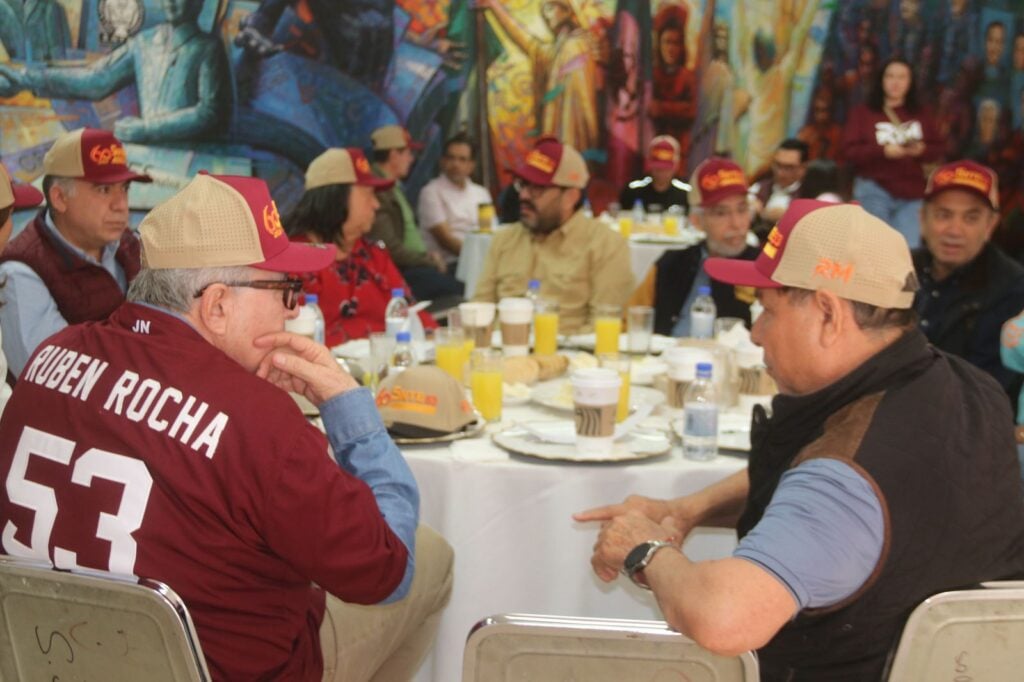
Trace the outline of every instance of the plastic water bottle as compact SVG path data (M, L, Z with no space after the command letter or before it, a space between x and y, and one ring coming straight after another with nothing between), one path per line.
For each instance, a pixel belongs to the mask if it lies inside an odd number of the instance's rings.
M539 279L531 279L528 284L528 288L525 294L525 297L533 302L535 311L537 306L537 302L540 297L540 291L541 283Z
M703 362L697 364L695 380L688 386L684 396L684 407L683 454L686 459L698 461L706 461L714 458L717 454L718 412L717 396L712 381L712 363Z
M645 214L643 205L640 199L636 199L632 207L632 216L634 228L639 229L644 224L645 218Z
M582 209L584 216L588 218L593 218L593 210L589 198L585 197Z
M385 312L385 317L386 333L389 337L396 338L399 331L409 331L409 307L404 295L404 289L395 287L392 291L392 297L386 307Z
M322 345L325 344L325 322L323 314L318 304L318 296L315 294L306 294L304 306L310 308L315 316L313 330L313 340L317 343Z
M396 336L397 342L391 360L391 372L401 372L408 368L416 365L416 361L411 344L411 333L408 331L399 331Z
M712 339L714 331L714 323L716 316L716 306L711 295L711 287L702 285L698 290L698 295L689 309L690 319L690 337L704 339Z

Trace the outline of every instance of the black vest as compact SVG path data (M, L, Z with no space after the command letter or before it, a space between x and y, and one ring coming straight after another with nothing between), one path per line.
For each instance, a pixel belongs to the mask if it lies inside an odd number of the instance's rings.
M885 540L879 563L865 584L853 596L829 608L803 610L759 652L763 681L858 682L880 680L889 654L911 610L926 597L941 591L1024 574L1024 502L1008 403L994 380L964 361L933 349L920 332L914 329L832 386L805 397L776 396L771 420L758 407L753 424L748 503L736 529L741 538L760 520L784 471L811 458L829 457L849 463L877 490L885 520Z
M667 251L656 262L654 333L670 336L673 328L678 319L683 305L690 293L701 262L701 251L704 247L704 242L682 250ZM735 317L743 319L749 329L751 320L749 307L752 300L739 300L735 286L712 280L711 293L716 305L717 317ZM737 258L752 261L759 254L759 249L748 246Z

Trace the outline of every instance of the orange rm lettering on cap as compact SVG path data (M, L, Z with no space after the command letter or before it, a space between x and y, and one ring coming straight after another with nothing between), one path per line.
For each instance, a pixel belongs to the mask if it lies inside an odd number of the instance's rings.
M845 282L848 283L853 274L855 269L853 264L843 264L823 256L819 260L813 271L812 276L819 276L831 280L841 279Z
M263 227L275 240L284 233L283 227L277 207L274 201L263 207Z
M526 159L526 164L540 170L545 173L553 173L556 166L554 160L536 149L530 152Z

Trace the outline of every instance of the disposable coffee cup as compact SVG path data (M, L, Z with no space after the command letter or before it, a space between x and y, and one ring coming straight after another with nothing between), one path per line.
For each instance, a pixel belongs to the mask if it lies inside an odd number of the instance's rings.
M570 377L574 403L574 416L576 435L576 449L583 454L608 455L613 449L615 420L618 403L621 378L617 371L603 368L586 368L574 371Z
M704 362L711 363L714 367L714 355L709 351L704 349L691 347L675 347L667 349L662 355L662 359L668 364L666 396L668 405L673 408L682 408L686 390L691 382L696 378L696 367L698 363Z
M492 325L495 317L496 307L495 303L481 302L467 302L459 305L459 309L462 325L467 338L472 339L476 348L489 348L491 344Z
M498 314L501 326L502 338L502 346L506 356L528 355L529 350L529 342L530 326L533 314L533 304L531 300L524 298L503 298L498 305Z

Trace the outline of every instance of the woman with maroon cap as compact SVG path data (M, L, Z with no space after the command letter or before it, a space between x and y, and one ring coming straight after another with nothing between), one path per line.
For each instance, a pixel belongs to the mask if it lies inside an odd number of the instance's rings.
M372 226L378 202L374 192L391 186L394 182L374 176L362 151L354 148L331 148L309 163L305 177L305 192L296 207L283 221L288 235L299 241L336 244L337 260L333 266L307 277L304 290L319 297L318 304L324 314L326 344L330 347L351 339L366 338L370 333L385 330L384 311L394 288L404 289L407 300L413 300L410 289L382 243L369 241L365 237ZM419 312L424 328L434 328L438 325L429 313Z
M43 200L43 194L30 185L14 185L4 167L0 164L0 252L2 252L11 236L13 229L13 210L38 206ZM11 393L11 386L5 381L8 370L6 358L0 349L0 415ZM0 281L0 287L4 286Z

